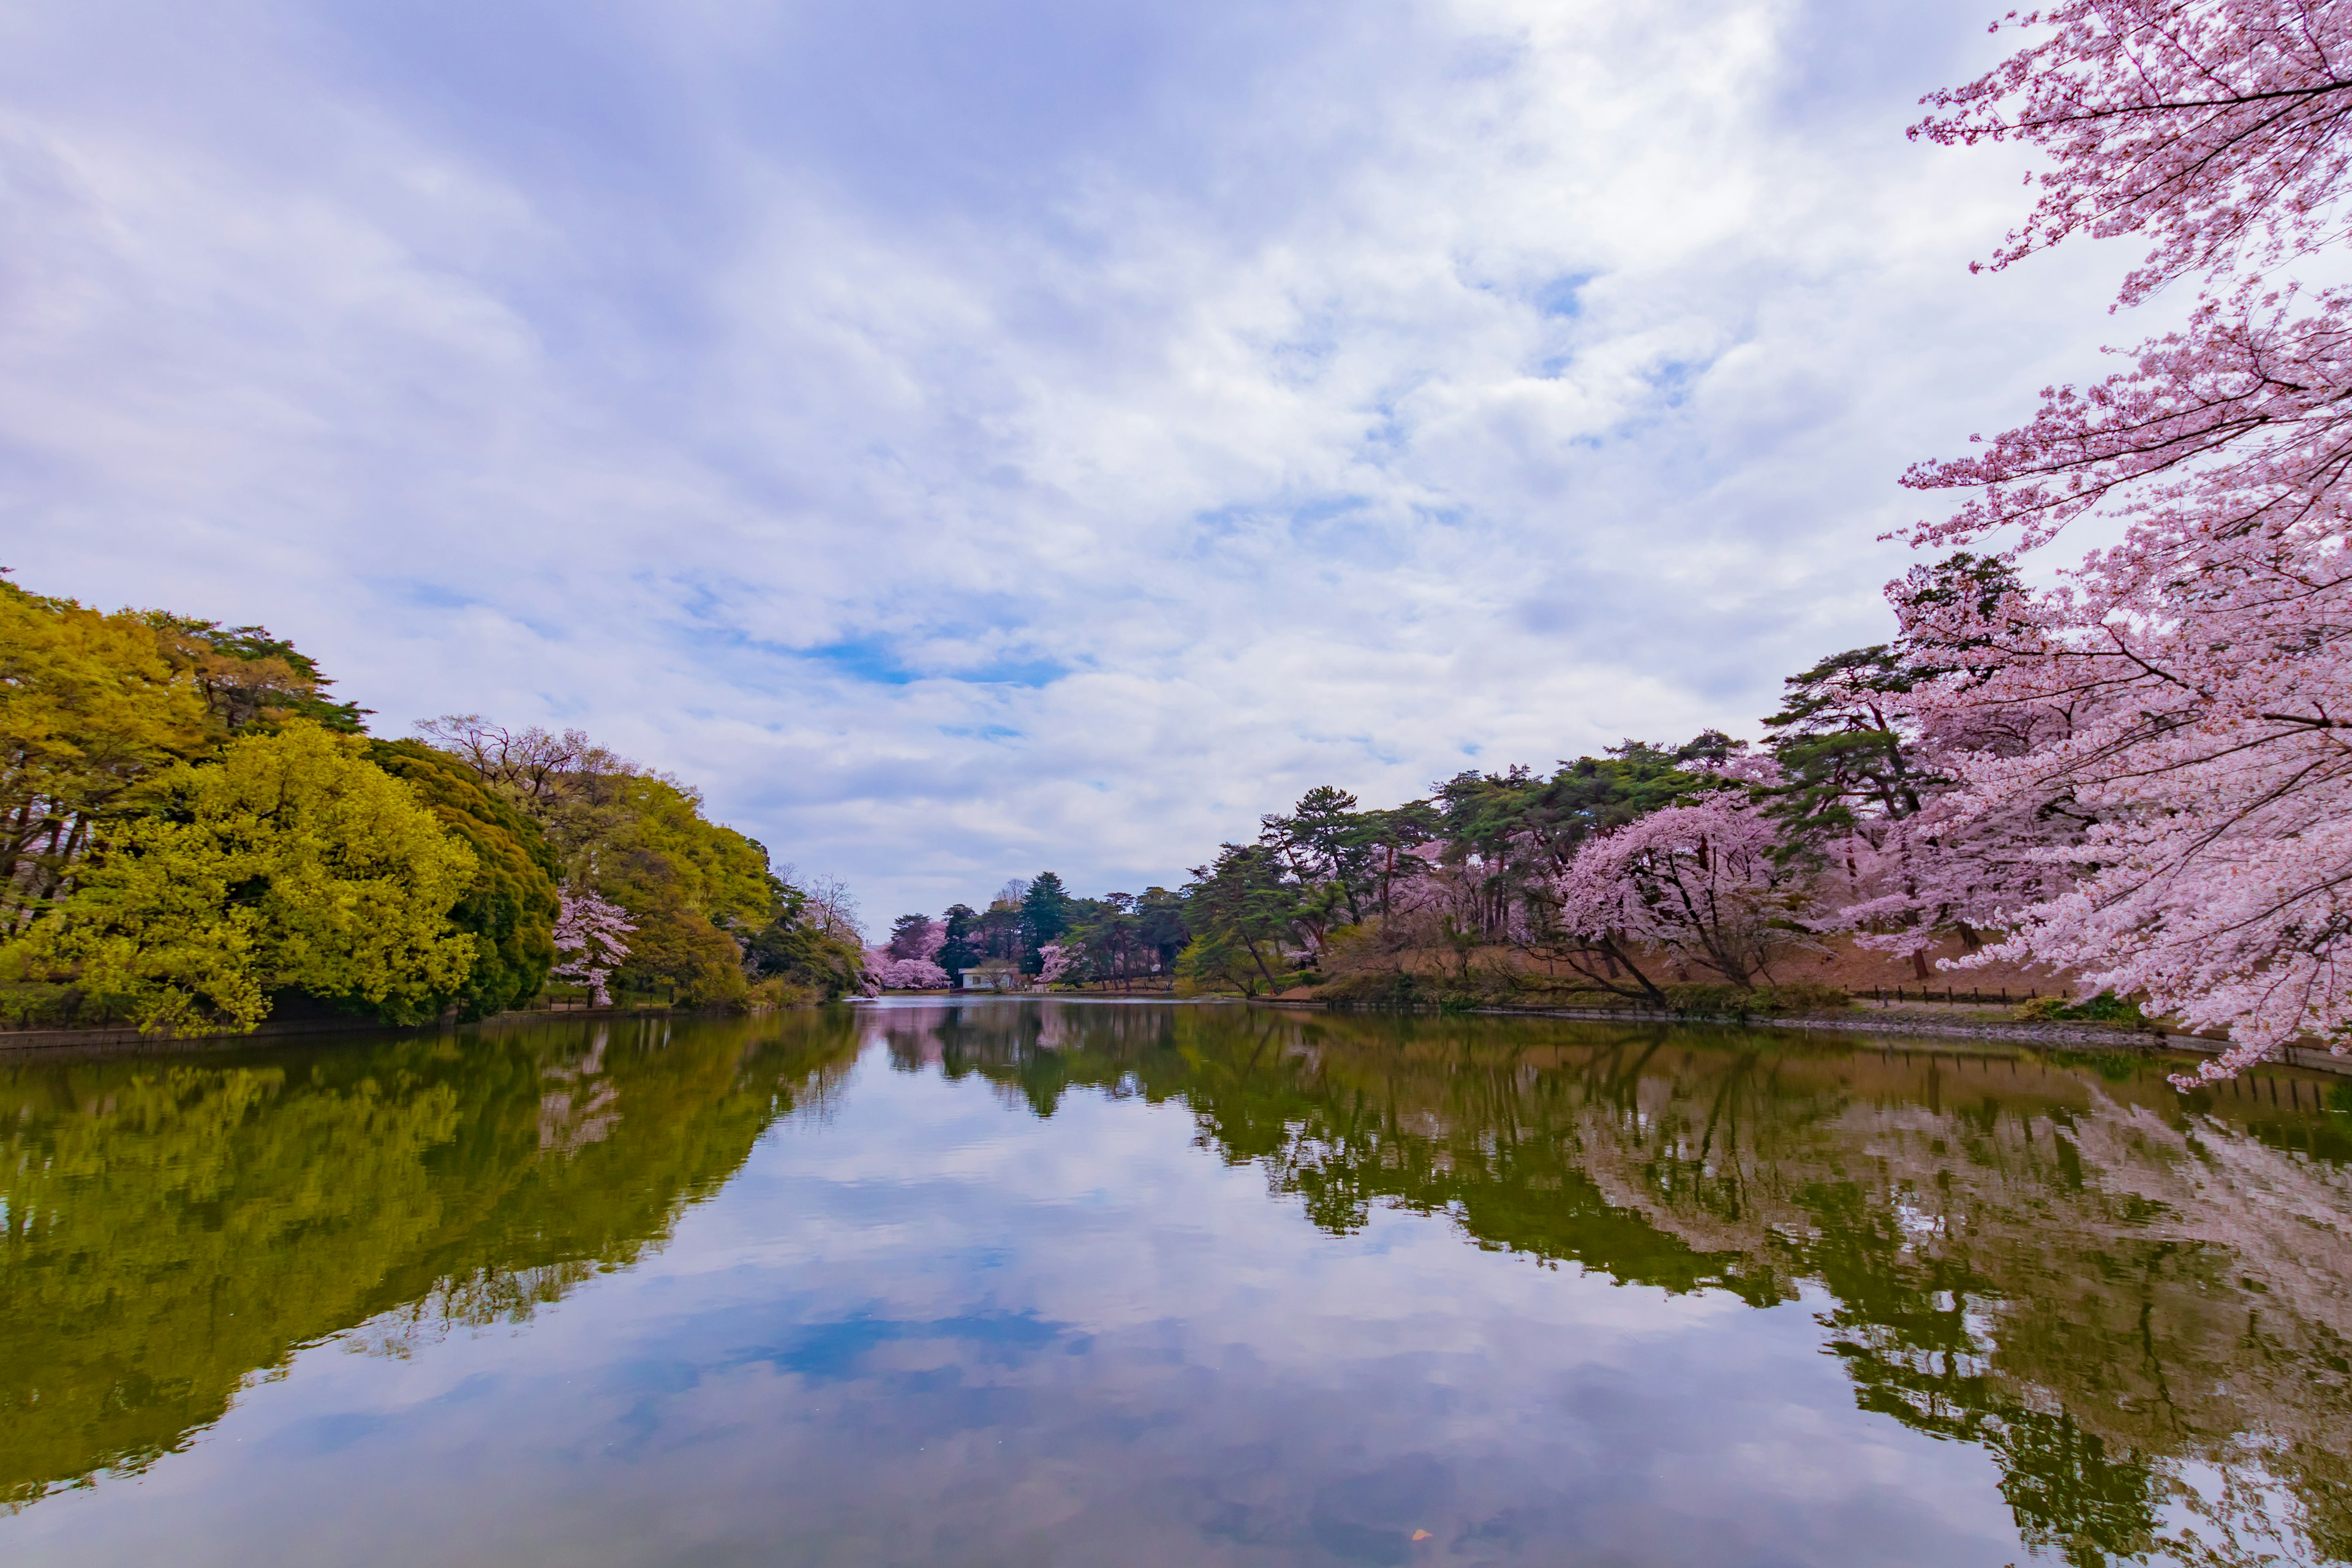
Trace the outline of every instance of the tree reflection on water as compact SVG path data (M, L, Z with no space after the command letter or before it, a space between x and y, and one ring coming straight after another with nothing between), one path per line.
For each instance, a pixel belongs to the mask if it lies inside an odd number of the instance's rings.
M2274 1074L2181 1100L2154 1062L1731 1030L1632 1029L1559 1020L1314 1016L1234 1007L992 1002L736 1020L584 1024L169 1058L16 1063L0 1072L0 1500L17 1508L50 1490L144 1467L218 1420L242 1389L322 1339L397 1357L452 1331L521 1321L601 1271L625 1268L669 1237L684 1207L729 1181L777 1118L836 1103L861 1047L901 1071L942 1075L1046 1119L1074 1092L1162 1103L1190 1118L1205 1154L1262 1173L1276 1201L1344 1236L1386 1207L1438 1216L1475 1247L1672 1292L1717 1291L1757 1307L1807 1302L1864 1409L1990 1454L2026 1542L2073 1561L2352 1558L2352 1100L2344 1082Z
M448 1329L522 1321L595 1272L625 1267L664 1239L680 1206L726 1181L776 1117L824 1093L848 1068L856 1043L849 1019L836 1014L780 1028L772 1022L572 1024L218 1058L26 1063L0 1070L0 1503L17 1508L58 1486L144 1467L219 1417L247 1381L282 1369L295 1349L368 1322L368 1348L394 1355Z
M1074 1088L1184 1103L1204 1146L1232 1163L1252 1163L1325 1230L1350 1232L1379 1205L1451 1217L1470 1242L1673 1290L1722 1289L1760 1307L1813 1289L1860 1405L1934 1436L1981 1445L1998 1459L2004 1495L2028 1542L2083 1563L2162 1553L2203 1562L2260 1561L2263 1548L2352 1559L2352 1085L2277 1073L2182 1099L2160 1062L1726 1030L1635 1028L1523 1019L1365 1017L1234 1009L1017 1008L999 1005L881 1012L874 1021L899 1068L981 1075L1045 1116Z

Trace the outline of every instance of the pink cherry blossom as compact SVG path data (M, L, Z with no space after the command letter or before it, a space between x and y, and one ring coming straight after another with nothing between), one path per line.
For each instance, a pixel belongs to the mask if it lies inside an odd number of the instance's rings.
M887 989L928 990L946 989L950 979L945 970L928 959L886 959L870 971L878 984Z
M637 929L625 910L591 891L566 886L561 890L559 913L552 938L561 958L550 972L551 976L590 985L594 1006L610 1006L608 978L627 956L626 934Z
M1906 478L1914 488L1975 490L1952 516L1915 529L1915 543L2036 550L2077 519L2096 515L2119 534L2045 592L2011 594L2000 605L1909 606L1906 634L1971 648L1965 665L1921 684L1909 709L1924 730L2031 731L2024 744L1954 744L1940 762L1958 790L1944 809L1943 847L1974 845L2008 939L1981 955L2059 965L2192 1026L2227 1030L2233 1047L2199 1076L2226 1077L2301 1035L2343 1039L2352 1020L2352 588L2344 521L2352 499L2352 291L2264 281L2263 272L2343 238L2344 110L2352 107L2352 5L2279 0L2077 0L2011 22L2049 32L1974 84L1937 96L1920 132L1941 142L2019 138L2053 155L2038 206L1993 259L2001 267L2076 234L2146 236L2152 247L2118 294L2126 308L2176 279L2204 280L2187 325L2133 350L2129 366L2086 388L2051 388L2034 419L1965 460L1919 466Z
M2338 187L2347 166L2344 116L2352 84L2347 73L2345 6L2330 0L2069 0L2037 12L2011 13L1992 29L2048 29L1975 82L1927 97L1934 112L1911 131L1945 145L2021 140L2050 154L2055 165L2038 176L2042 194L2027 222L2010 235L1990 265L2001 268L2076 235L2148 237L2153 247L2123 286L2124 305L2179 277L2270 265L2339 237Z
M1775 860L1775 826L1759 811L1726 790L1695 804L1666 807L1583 844L1555 884L1559 925L1570 937L1622 950L1647 948L1672 951L1686 963L1743 987L1769 978L1773 961L1794 948L1818 946L1801 923L1805 903L1802 879Z

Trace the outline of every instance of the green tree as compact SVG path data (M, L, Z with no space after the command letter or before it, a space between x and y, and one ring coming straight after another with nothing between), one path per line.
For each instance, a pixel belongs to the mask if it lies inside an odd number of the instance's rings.
M744 948L688 899L688 879L678 875L676 863L656 851L638 849L605 858L599 868L600 890L627 910L637 927L629 936L627 959L616 973L616 984L633 992L665 992L675 1000L691 1005L723 1005L742 1000L750 985L743 969Z
M334 683L322 673L316 661L259 626L229 626L152 610L142 617L153 630L173 667L184 676L201 698L215 731L226 736L299 719L343 734L362 734L369 710L326 697L325 689Z
M624 813L624 821L600 842L584 847L593 858L652 855L660 858L682 903L719 929L757 930L774 917L777 897L765 847L743 834L707 819L700 793L669 779L637 773L613 782L612 794Z
M1037 968L1036 950L1046 943L1059 942L1070 929L1074 902L1056 873L1047 871L1040 874L1029 886L1020 902L1020 936L1024 947L1024 968L1033 973Z
M472 849L478 864L474 880L450 910L451 924L477 939L472 969L458 994L464 1017L480 1017L516 1006L537 994L556 958L552 931L559 906L560 861L540 828L509 802L488 790L462 761L413 740L370 742L366 754L380 769L406 783L448 831Z
M617 984L698 1005L727 1005L745 997L752 973L777 978L798 963L813 964L803 983L829 988L836 955L794 934L802 917L785 915L785 886L773 874L763 845L707 817L699 793L677 781L644 771L573 730L556 736L539 729L506 731L474 715L458 715L421 726L443 748L473 770L478 781L539 826L560 856L566 881L595 891L623 907L636 924ZM765 957L751 959L753 942L765 942Z
M293 991L406 1023L431 1017L461 991L472 968L476 938L451 926L447 913L476 879L477 858L404 785L365 760L363 742L298 719L275 733L251 732L230 743L217 764L179 766L157 782L163 804L152 814L126 821L73 894L12 951L12 961L43 975L69 978L105 1012L127 1015L146 1030L249 1032L270 1011L272 995Z
M1138 941L1149 951L1154 973L1172 974L1178 956L1192 939L1184 922L1182 896L1162 887L1150 886L1137 900Z
M963 971L986 956L979 948L974 933L979 915L969 906L960 902L950 906L943 915L946 940L935 960L950 974L951 985L961 987Z
M1864 819L1896 820L1917 814L1926 780L1890 703L1911 689L1917 676L1901 654L1885 644L1836 654L1786 680L1782 709L1764 721L1770 751L1781 768L1781 781L1767 790L1764 810L1784 826L1783 858L1820 859L1823 844L1853 832Z
M832 933L793 905L749 940L744 963L754 979L775 979L808 989L828 1001L856 993L860 988L864 960L861 948Z
M1023 963L1028 952L1024 942L1022 913L1019 905L998 899L974 921L973 940L979 952L974 963L996 961L1017 964Z
M129 612L105 616L68 600L37 596L0 579L0 940L21 931L72 887L73 877L107 824L130 807L136 787L206 744L205 710L197 691L176 669L148 620Z
M1308 790L1288 816L1271 815L1262 817L1261 841L1281 857L1302 886L1328 886L1332 908L1344 912L1346 923L1360 923L1376 909L1378 848L1381 825L1375 815L1357 811L1357 796L1328 784Z
M929 917L919 912L899 916L893 923L891 935L885 947L894 959L916 959L930 956L923 951L929 938L930 922Z
M1589 838L1725 784L1690 764L1723 762L1742 744L1710 730L1676 748L1628 739L1602 754L1561 763L1548 779L1518 765L1501 774L1466 772L1435 786L1429 837L1443 841L1446 864L1476 873L1476 909L1464 935L1468 940L1502 941L1513 928L1516 916L1525 916L1527 930L1548 931L1551 906L1548 888Z
M1225 844L1213 864L1194 868L1185 891L1184 923L1193 939L1178 959L1177 974L1196 984L1232 985L1247 994L1280 990L1296 975L1296 966L1284 944L1296 937L1295 924L1300 914L1299 888L1278 854L1263 845Z
M1081 949L1081 970L1067 976L1073 980L1092 980L1115 983L1126 990L1147 966L1149 952L1142 941L1141 924L1137 915L1137 898L1116 891L1100 900L1079 900L1067 939Z

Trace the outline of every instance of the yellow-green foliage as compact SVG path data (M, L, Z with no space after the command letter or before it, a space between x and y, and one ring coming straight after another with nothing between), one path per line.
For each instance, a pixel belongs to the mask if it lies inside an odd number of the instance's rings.
M620 854L650 851L662 857L680 899L687 906L719 926L761 927L772 914L774 897L766 852L755 840L702 816L699 795L667 780L650 775L633 775L625 782L619 794L629 813L628 824L614 836L611 849Z
M474 964L459 997L466 1016L481 1016L520 1005L538 993L556 958L552 931L558 910L559 860L539 827L514 806L485 786L464 762L416 741L371 742L366 754L377 766L407 784L441 823L472 849L478 863L475 879L449 911L454 926L476 937Z
M87 995L149 1029L250 1031L268 1013L271 994L289 990L366 1006L396 1022L428 1017L460 989L473 963L475 938L450 926L446 912L475 879L478 860L404 785L364 760L362 742L296 721L275 734L250 733L229 744L218 764L176 767L157 782L167 808L120 825L111 848L55 913L34 927L21 955L36 973L72 976Z
M827 932L797 910L791 917L775 920L748 939L747 966L764 977L753 990L752 1004L761 1005L760 987L781 982L807 992L815 1000L831 1000L857 992L863 980L864 953L856 945Z
M621 984L696 1005L740 1003L747 993L744 944L778 924L780 891L761 845L704 816L697 792L567 734L507 733L468 720L450 730L453 751L359 735L363 710L323 695L330 683L312 660L260 626L227 626L158 611L102 614L0 583L0 1017L15 1023L89 1024L131 1018L150 1028L249 1030L269 1011L272 994L296 991L402 1022L422 1021L453 1001L472 1016L527 1002L550 973L560 882L604 893L637 921ZM273 765L292 792L264 800ZM831 986L831 966L794 982Z
M0 1513L104 1468L133 1473L216 1420L242 1388L282 1365L301 1346L370 1322L366 1342L380 1350L530 1314L662 1240L680 1206L724 1181L813 1076L843 1074L859 1041L852 1020L811 1013L781 1026L718 1021L650 1032L520 1026L457 1047L443 1036L357 1042L232 1067L139 1060L0 1062Z
M628 953L618 973L620 984L632 990L668 989L678 1002L692 1005L721 1005L742 1002L750 984L741 966L742 953L735 940L685 901L676 882L667 878L659 857L641 855L628 857L602 879L604 891L627 910L637 927L628 937Z
M667 989L680 1001L699 1005L740 1004L749 992L740 947L731 931L748 938L769 923L776 903L765 850L745 836L704 818L697 795L660 777L634 773L618 781L613 795L625 815L593 853L596 884L637 922L619 979L625 987Z
M39 597L0 581L0 932L18 928L58 889L73 860L86 850L95 829L137 784L205 744L205 708L194 685L175 672L152 626L134 614L100 615L68 601Z
M1174 980L1178 994L1192 995L1203 991L1234 990L1249 996L1278 988L1278 982L1252 959L1255 956L1246 944L1214 928L1194 937L1176 958Z

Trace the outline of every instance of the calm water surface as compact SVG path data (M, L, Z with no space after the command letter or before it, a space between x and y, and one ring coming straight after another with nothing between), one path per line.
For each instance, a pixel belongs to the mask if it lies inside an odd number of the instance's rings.
M2182 1102L2152 1065L1874 1041L1522 1020L1328 1018L1239 1008L1002 1001L844 1009L778 1019L569 1025L210 1056L0 1065L0 1562L47 1564L1792 1564L2342 1561L2352 1558L2352 1100L2345 1083L2283 1073Z

